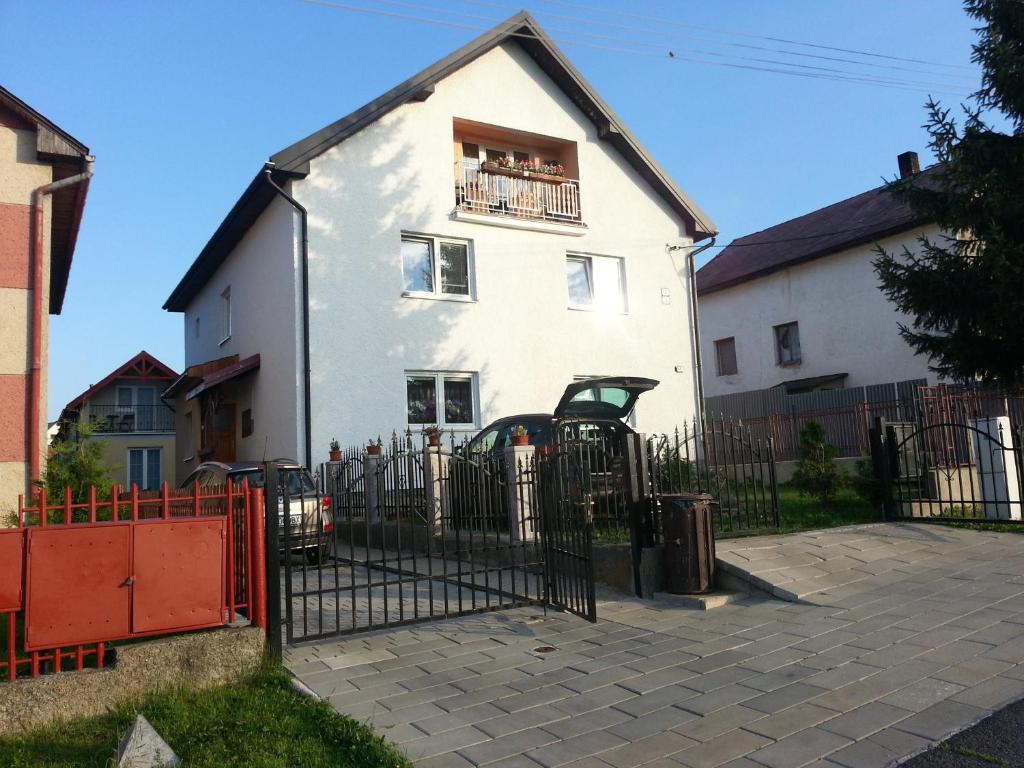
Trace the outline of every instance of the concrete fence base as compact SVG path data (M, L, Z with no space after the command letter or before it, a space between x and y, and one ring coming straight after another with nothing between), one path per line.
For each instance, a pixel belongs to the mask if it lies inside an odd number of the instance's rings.
M117 647L116 664L104 669L57 673L34 678L0 683L0 735L12 734L42 726L58 718L64 719L103 714L114 706L128 702L161 688L183 686L200 689L228 682L256 670L262 662L264 654L264 635L262 630L253 627L219 629L163 638Z

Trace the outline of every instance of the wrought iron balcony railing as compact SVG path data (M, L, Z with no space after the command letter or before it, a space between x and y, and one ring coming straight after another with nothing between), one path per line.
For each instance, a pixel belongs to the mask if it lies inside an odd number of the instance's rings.
M165 405L143 406L135 406L93 405L86 408L82 416L82 420L94 426L97 432L108 433L156 432L175 432L174 412Z
M481 169L463 168L457 180L456 198L459 210L471 212L564 223L582 223L579 201L579 182L573 179L533 173L529 174L501 169Z

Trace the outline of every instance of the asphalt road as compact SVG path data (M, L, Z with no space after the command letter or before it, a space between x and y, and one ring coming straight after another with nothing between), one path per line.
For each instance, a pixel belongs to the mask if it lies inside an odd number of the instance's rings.
M903 764L907 768L1003 768L1024 766L1024 699L998 712L970 728L954 736L931 750L916 757Z

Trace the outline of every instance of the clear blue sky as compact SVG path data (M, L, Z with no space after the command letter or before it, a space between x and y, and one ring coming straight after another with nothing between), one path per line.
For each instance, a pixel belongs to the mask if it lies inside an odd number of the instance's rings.
M49 413L53 419L69 399L143 348L178 370L183 362L182 316L160 310L164 300L267 156L346 114L525 6L504 0L336 0L340 4L447 21L447 25L429 25L403 18L352 12L296 0L172 0L167 2L0 0L0 83L88 145L98 159L62 315L51 321ZM875 186L895 173L895 155L912 148L927 162L922 105L929 90L952 106L962 99L942 91L968 91L977 86L977 73L970 65L971 23L956 0L661 0L537 0L525 7L546 27L577 67L661 163L721 228L720 244ZM933 82L914 91L689 62L687 58L773 68L750 59L768 59L847 70L864 76ZM769 37L954 65L943 67L773 42ZM766 47L873 63L876 67L774 53Z

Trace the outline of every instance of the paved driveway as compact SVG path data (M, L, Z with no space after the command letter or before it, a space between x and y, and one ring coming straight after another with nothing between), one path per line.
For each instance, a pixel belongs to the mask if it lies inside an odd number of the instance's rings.
M341 711L368 722L402 747L420 768L487 765L502 768L572 765L576 768L647 766L666 768L845 766L884 766L923 749L1024 695L1024 536L956 530L925 525L865 526L828 533L749 540L736 549L762 549L750 562L771 560L771 548L797 560L802 546L827 554L795 578L847 571L848 579L832 578L798 602L748 598L709 612L694 611L670 599L644 602L607 595L598 605L600 621L592 625L570 616L530 609L487 614L287 650L286 663L301 680Z

